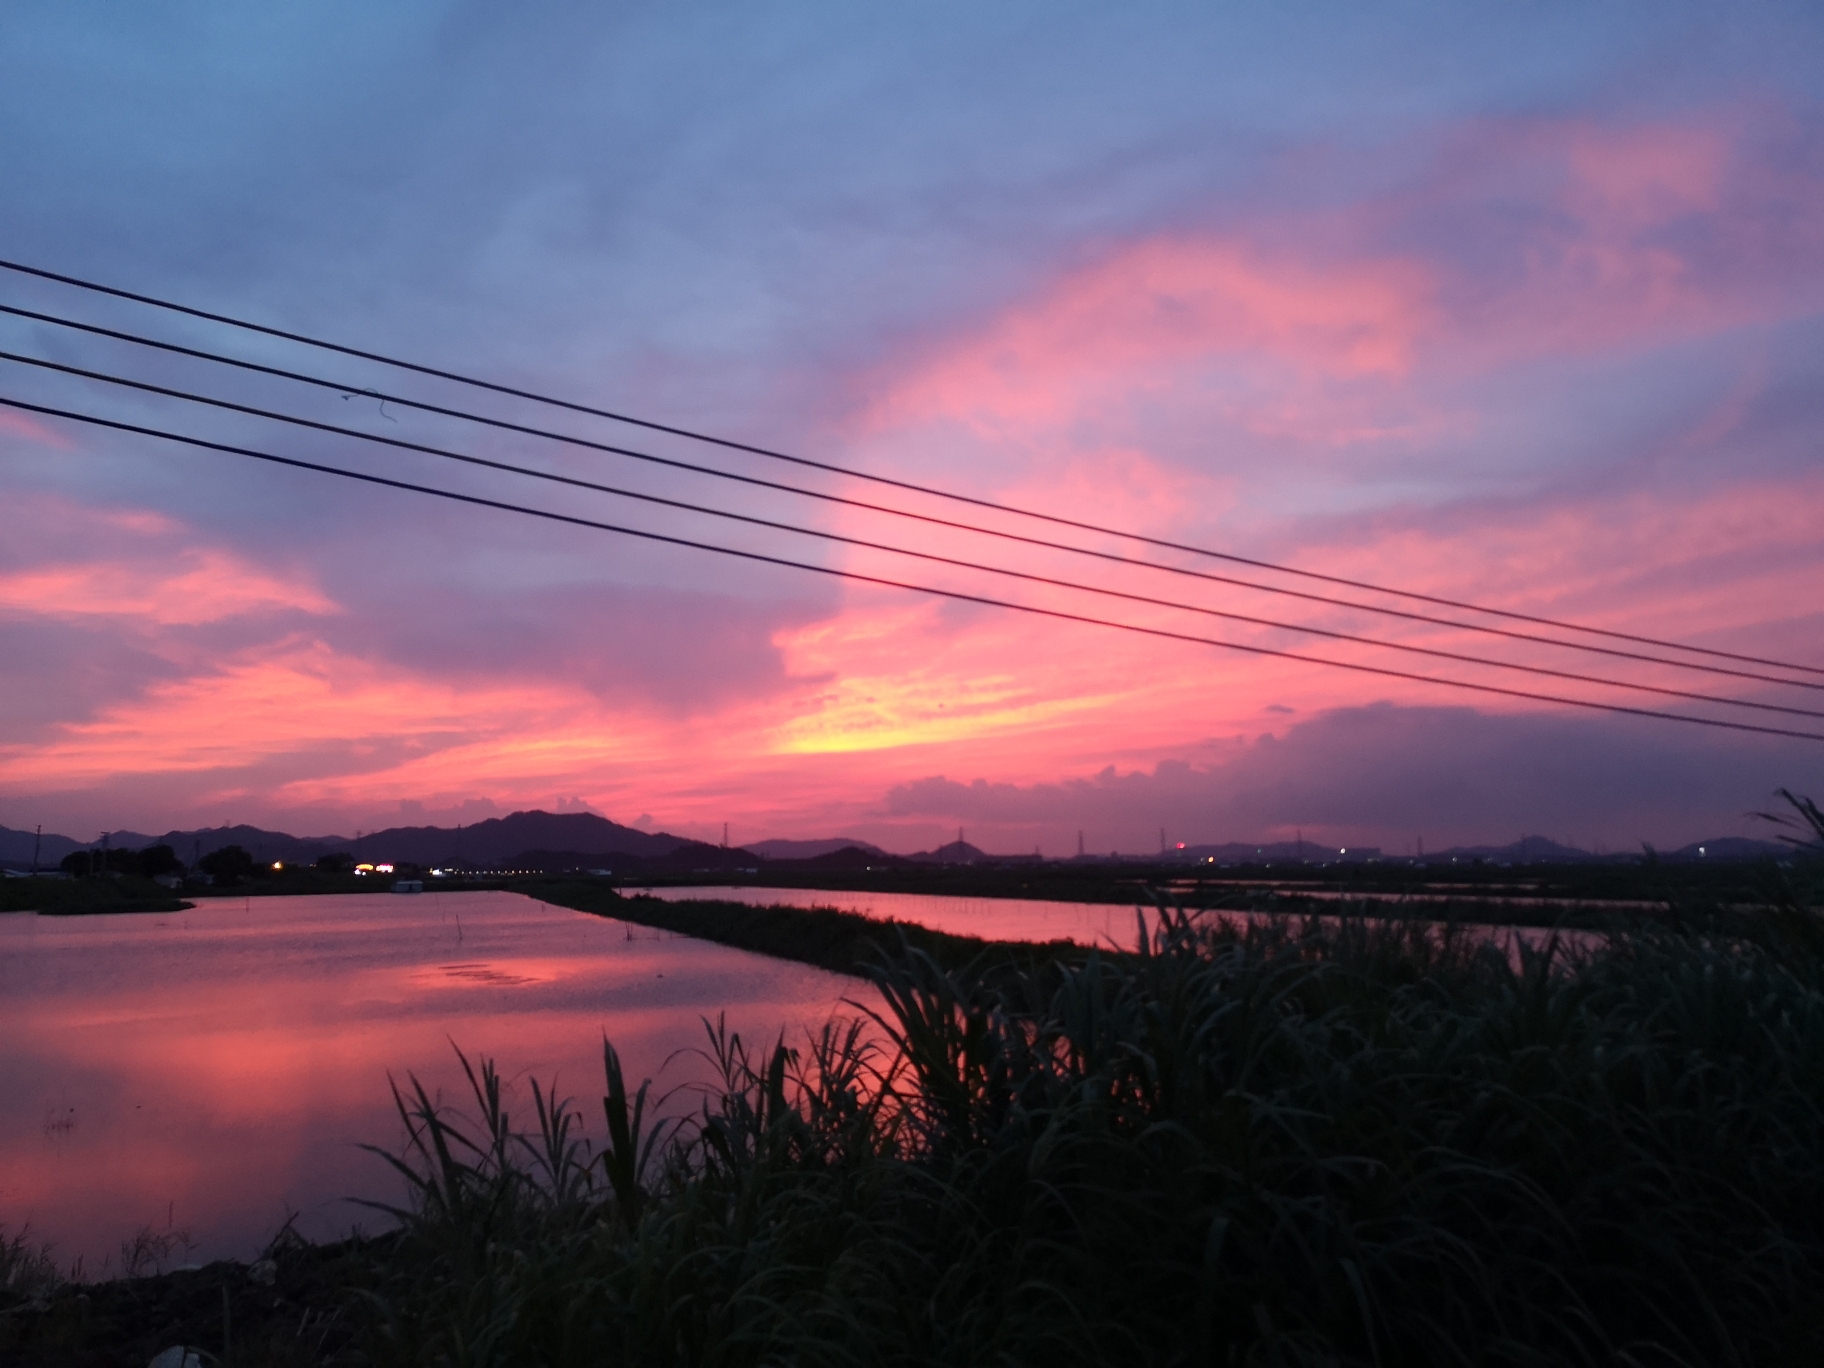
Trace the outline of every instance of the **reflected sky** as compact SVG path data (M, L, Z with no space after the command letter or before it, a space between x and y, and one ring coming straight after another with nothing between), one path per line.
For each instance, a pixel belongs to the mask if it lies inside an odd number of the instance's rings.
M946 933L999 941L1069 941L1088 946L1131 948L1137 943L1139 910L1132 904L1102 904L1030 899L982 898L904 893L737 886L627 888L627 893L644 893L666 901L727 900L758 906L830 907L879 919L913 923Z
M413 1071L452 1102L464 1095L452 1044L497 1058L525 1123L531 1120L530 1073L578 1098L588 1130L600 1133L601 1034L612 1037L633 1080L657 1074L666 1086L702 1076L684 1051L705 1041L701 1019L726 1011L730 1027L753 1039L821 1023L844 997L873 1000L864 984L817 970L495 892L269 898L209 903L181 913L56 918L27 913L0 916L0 1223L13 1230L26 1221L66 1266L80 1256L91 1275L118 1263L120 1243L144 1227L188 1232L190 1261L252 1256L292 1212L304 1234L322 1238L384 1223L346 1199L400 1196L382 1163L356 1147L399 1138L386 1079Z
M915 924L942 932L994 941L1036 942L1069 941L1082 946L1131 950L1138 944L1141 926L1157 927L1153 908L1125 903L1099 904L1030 899L982 898L904 893L737 886L626 888L626 893L643 893L666 901L725 900L756 906L829 907L878 919ZM1457 927L1456 935L1501 946L1516 965L1523 945L1538 949L1553 941L1576 950L1594 949L1602 940L1596 933L1541 926L1507 926L1492 923ZM1279 922L1283 914L1227 909L1210 915L1234 925ZM1574 907L1572 899L1515 899L1515 905ZM1315 900L1352 895L1300 890ZM1341 918L1318 915L1317 922L1334 927ZM1366 925L1382 925L1378 919L1368 918ZM1633 903L1622 906L1645 907L1651 904Z

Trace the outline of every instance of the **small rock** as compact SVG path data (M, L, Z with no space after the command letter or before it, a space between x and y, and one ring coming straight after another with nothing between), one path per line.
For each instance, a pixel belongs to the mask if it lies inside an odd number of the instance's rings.
M251 1265L248 1270L248 1278L257 1285L269 1287L275 1283L277 1275L277 1262L270 1258L262 1258Z
M202 1368L202 1361L197 1351L187 1346L171 1346L149 1360L147 1368Z

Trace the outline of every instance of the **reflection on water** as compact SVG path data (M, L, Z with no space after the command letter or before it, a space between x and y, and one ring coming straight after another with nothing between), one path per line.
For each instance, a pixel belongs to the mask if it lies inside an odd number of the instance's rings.
M1138 943L1138 912L1133 904L1091 904L1075 902L742 886L627 888L626 894L643 893L668 901L699 900L731 900L755 906L827 907L881 919L916 924L947 933L1004 941L1032 941L1069 940L1080 944L1132 948Z
M1133 949L1139 942L1141 924L1156 928L1155 908L1124 904L1091 904L1070 902L744 886L629 888L624 892L646 894L666 901L727 900L754 906L830 907L879 919L906 922L944 932L992 940L1037 942L1064 940L1087 946ZM1521 945L1538 948L1555 939L1566 949L1586 950L1601 944L1603 937L1591 932L1534 927L1473 924L1459 927L1458 935L1484 939L1503 948L1517 964ZM1225 910L1206 914L1233 923L1277 922L1286 915L1280 913ZM1338 917L1317 916L1319 924L1336 925ZM1370 917L1368 926L1382 924Z
M191 1260L251 1256L293 1211L303 1232L319 1238L384 1223L342 1199L399 1197L382 1163L354 1147L361 1141L392 1144L400 1131L386 1079L411 1071L457 1102L461 1075L449 1042L496 1057L506 1078L553 1075L599 1123L600 1038L610 1034L634 1079L658 1074L669 1058L704 1041L699 1019L726 1011L730 1026L751 1039L820 1023L844 997L874 1000L863 984L817 970L549 906L509 893L276 897L200 905L189 912L64 918L0 914L0 1223L14 1230L26 1220L66 1263L80 1255L92 1274L142 1227L188 1231ZM664 1083L683 1081L694 1061L684 1056L666 1069ZM518 1110L530 1122L529 1093Z

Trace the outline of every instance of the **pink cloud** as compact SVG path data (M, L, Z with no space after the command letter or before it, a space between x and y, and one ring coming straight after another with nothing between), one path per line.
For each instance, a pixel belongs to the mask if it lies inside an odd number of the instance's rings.
M311 585L277 577L235 555L214 548L106 560L40 565L0 576L0 611L55 617L117 617L164 625L209 623L249 613L291 610L320 615L338 612L339 607ZM148 518L132 529L136 531L165 531L160 520ZM132 519L120 518L115 521L132 526Z
M0 404L0 434L6 434L61 451L76 450L76 444L64 434L48 427L27 413Z
M1375 214L1383 223L1487 200L1493 206L1516 195L1513 186L1534 186L1525 236L1511 244L1507 268L1498 256L1448 274L1440 301L1453 326L1438 341L1481 369L1540 355L1643 349L1768 321L1804 316L1823 302L1824 184L1806 171L1779 167L1726 115L1711 121L1613 126L1584 122L1527 122L1479 127L1466 136L1459 155L1467 166L1417 194L1379 207Z
M1325 710L1385 700L1409 706L1462 705L1466 696L1436 685L1345 675L1290 661L1258 659L990 610L949 606L883 591L855 590L825 619L775 632L788 687L685 716L605 702L573 680L501 676L455 683L438 672L362 657L302 636L243 650L0 753L8 796L153 780L216 817L223 806L362 812L403 800L450 802L484 793L501 807L548 805L556 794L577 795L611 816L651 811L665 828L712 835L726 818L779 835L858 820L862 796L933 773L962 772L1005 783L1108 765L1149 765L1214 742L1276 733ZM1521 608L1759 650L1791 650L1788 623L1810 609L1790 596L1794 576L1822 572L1813 528L1824 489L1815 479L1743 485L1698 505L1671 490L1630 490L1603 501L1459 508L1447 524L1417 519L1337 522L1302 558L1318 569L1375 567L1386 579ZM1315 644L1260 630L1119 608L1112 616L1345 659L1376 660L1367 648ZM1395 639L1495 651L1436 629L1393 627L1339 611L1300 615L1344 630L1366 625ZM1285 610L1268 599L1215 591L1193 597L1272 616ZM1527 712L1524 702L1474 699L1483 713ZM1517 682L1464 667L1444 673ZM1146 583L1142 571L1105 582ZM1051 592L1033 601L1069 603Z
M29 492L18 495L10 505L18 520L5 549L12 568L0 569L0 614L64 619L135 619L144 627L204 624L260 612L295 611L325 616L342 611L305 570L263 563L258 553L226 546L183 521L156 509L85 503L55 493Z
M1026 295L957 319L855 381L871 395L854 426L876 457L952 466L1005 499L1435 593L1774 654L1803 654L1810 603L1793 589L1824 573L1815 536L1824 489L1813 477L1740 476L1709 462L1702 488L1604 483L1616 468L1671 441L1687 454L1736 434L1768 383L1759 369L1681 437L1595 434L1588 480L1502 454L1551 440L1530 375L1503 398L1502 382L1542 361L1618 360L1818 308L1824 192L1802 174L1765 166L1726 128L1515 121L1464 131L1457 166L1435 165L1420 185L1324 214L1229 216L1217 227L1143 234L1052 272ZM594 579L546 600L509 588L485 604L466 588L342 606L256 553L178 545L177 523L116 510L105 545L73 556L54 527L0 579L0 604L19 617L139 620L157 642L182 641L171 628L283 610L337 619L257 646L238 636L205 662L4 751L7 792L179 782L197 804L229 798L321 813L485 795L505 809L576 795L610 815L652 811L660 827L710 835L730 816L771 834L821 835L867 816L862 797L942 772L1030 786L1033 776L1141 766L1270 735L1336 709L1462 704L1464 694L865 589L789 614L727 609L748 631L705 631L713 611L695 600L621 595L610 613ZM838 530L1258 614L1475 649L1445 633L922 529L832 513ZM1347 660L1374 658L1359 648L996 581L855 549L830 552L832 565ZM1525 712L1523 702L1480 699L1483 713ZM1445 442L1486 437L1495 456Z
M1812 311L1824 296L1824 183L1801 172L1776 170L1725 129L1689 122L1612 127L1588 122L1513 121L1464 129L1452 154L1414 187L1319 214L1246 217L1217 229L1148 235L1112 245L1087 264L1063 268L1027 294L875 366L856 383L868 396L858 425L872 440L950 422L1006 446L1043 444L1084 419L1128 425L1135 405L1308 446L1420 441L1469 430L1439 387L1541 357L1638 350ZM1433 222L1464 223L1461 241L1420 248ZM1814 224L1773 232L1765 224Z
M1690 498L1676 488L1626 488L1601 497L1567 498L1547 503L1458 508L1450 520L1392 514L1369 525L1334 525L1335 541L1308 543L1301 564L1345 575L1371 563L1382 580L1426 592L1670 638L1699 639L1712 634L1761 636L1761 653L1804 655L1792 642L1781 642L1768 626L1811 611L1811 605L1793 596L1794 574L1824 573L1824 552L1815 533L1824 501L1824 478L1750 479Z
M1564 155L1573 177L1565 195L1566 204L1580 211L1585 223L1607 223L1611 232L1653 228L1690 213L1718 209L1732 151L1728 138L1712 127L1652 125L1615 129L1586 124L1570 126L1561 136Z
M1300 376L1401 378L1409 371L1415 343L1429 324L1433 286L1428 270L1414 261L1393 259L1335 264L1301 261L1236 238L1184 236L1150 238L1117 247L1091 266L1066 272L1040 291L883 381L865 424L874 430L944 418L971 424L1056 424L1099 400L1163 389L1185 369L1225 356L1252 365L1264 360Z

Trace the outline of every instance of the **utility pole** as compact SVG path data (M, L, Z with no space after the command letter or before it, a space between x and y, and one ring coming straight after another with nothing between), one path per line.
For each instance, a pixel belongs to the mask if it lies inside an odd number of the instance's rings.
M1077 855L1079 859L1083 858L1085 854L1084 834L1081 828L1078 833L1077 846Z
M40 823L35 829L34 852L32 866L32 871L35 875L39 869L39 864L42 828Z
M722 840L721 844L723 849L727 850L729 842L728 837L729 827L727 822L723 822Z
M1162 826L1159 833L1160 845L1160 853L1163 857L1167 852L1167 843L1165 830Z

